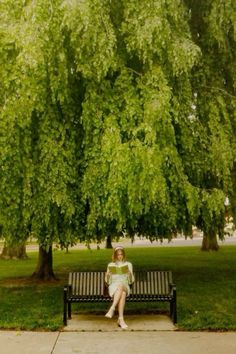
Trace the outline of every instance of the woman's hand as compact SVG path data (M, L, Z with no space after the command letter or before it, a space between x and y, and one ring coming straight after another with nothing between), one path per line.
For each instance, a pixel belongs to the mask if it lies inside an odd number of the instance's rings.
M105 274L105 282L108 286L110 284L111 280L111 271L110 273L107 269L107 272Z
M128 283L131 285L133 282L133 273L130 271L128 271L127 274Z

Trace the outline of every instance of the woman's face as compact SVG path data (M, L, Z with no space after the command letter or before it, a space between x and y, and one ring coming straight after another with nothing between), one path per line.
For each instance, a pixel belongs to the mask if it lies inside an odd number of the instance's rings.
M117 250L116 255L117 262L118 261L123 261L124 257L123 252L122 250Z

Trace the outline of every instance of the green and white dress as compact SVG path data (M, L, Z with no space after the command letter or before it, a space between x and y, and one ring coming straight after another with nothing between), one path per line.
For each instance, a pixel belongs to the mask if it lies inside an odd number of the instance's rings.
M111 274L110 276L106 276L105 280L109 286L108 289L110 297L113 297L114 294L119 287L121 285L125 286L127 293L127 297L130 293L130 285L134 282L133 267L131 263L126 261L124 262L113 262L109 263L107 268L107 272L109 272L109 268L114 267L119 267L128 266L129 272L130 270L130 275L126 274Z

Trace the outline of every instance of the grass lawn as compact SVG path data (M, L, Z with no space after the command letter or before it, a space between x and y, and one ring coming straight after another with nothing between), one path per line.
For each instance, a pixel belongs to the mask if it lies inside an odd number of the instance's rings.
M126 248L127 258L133 263L134 269L139 270L145 269L150 270L156 269L165 270L172 269L177 290L178 328L182 330L236 330L236 246L232 245L228 246L223 245L218 252L201 252L198 247L164 247ZM29 278L36 266L38 253L28 253L29 258L23 261L9 260L0 260L0 297L1 301L0 312L0 329L47 330L59 330L62 326L63 286L67 280L68 272L72 270L104 270L111 257L111 250L74 250L67 253L58 250L54 252L54 270L59 280L52 283L35 282ZM126 307L126 313L139 313L165 311L167 307L152 303L147 304L143 303L134 304L128 303ZM84 304L77 306L76 311L87 312L105 313L108 304Z

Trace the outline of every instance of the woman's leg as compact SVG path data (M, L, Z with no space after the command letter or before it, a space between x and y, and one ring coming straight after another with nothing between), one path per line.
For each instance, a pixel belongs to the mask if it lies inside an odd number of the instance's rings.
M118 325L123 329L129 328L128 327L124 320L124 311L126 299L126 295L127 295L126 291L123 290L121 295L120 300L118 304L118 314L119 312Z
M110 318L112 318L114 314L115 310L116 307L119 302L122 292L122 287L118 287L113 296L113 302L110 308L106 314L105 313L105 317Z
M114 294L113 298L113 302L112 307L115 308L119 303L122 295L123 289L123 288L121 285L120 288L119 286Z
M112 318L116 307L118 304L118 308L122 308L122 304L124 301L123 307L124 309L125 300L123 300L123 292L124 292L126 296L126 291L125 291L123 286L122 285L118 287L114 294L113 298L113 302L109 310L106 314L105 316L108 318ZM121 300L121 305L119 305L120 303Z
M126 299L126 295L127 295L126 291L122 290L122 291L118 305L118 308L119 318L123 318L124 314L124 311Z

